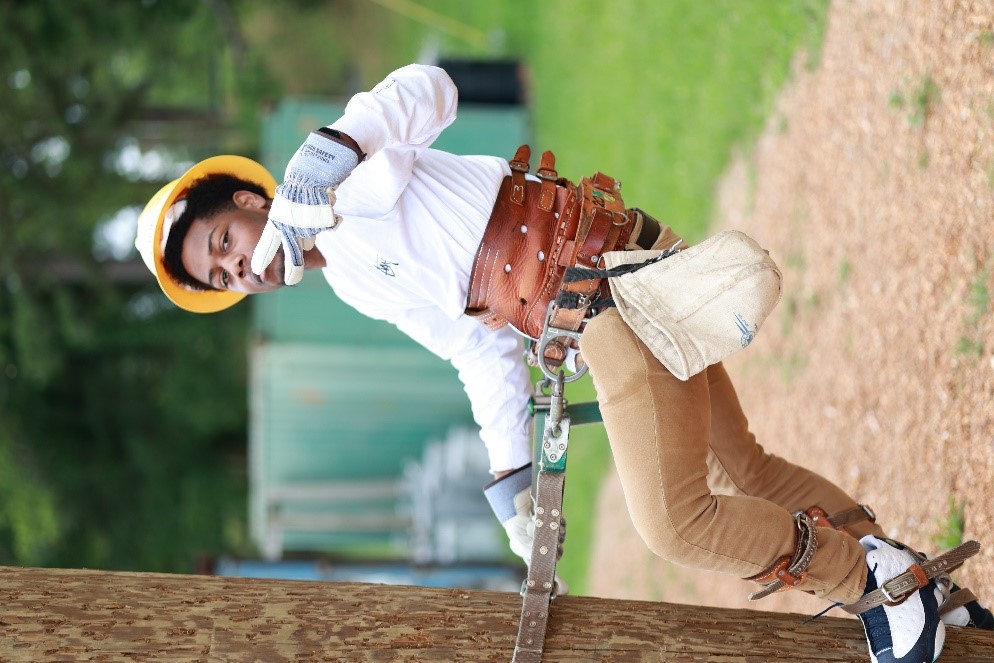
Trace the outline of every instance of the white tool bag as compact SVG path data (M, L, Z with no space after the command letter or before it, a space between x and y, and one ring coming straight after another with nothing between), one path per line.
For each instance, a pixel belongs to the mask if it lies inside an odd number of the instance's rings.
M629 273L608 278L611 292L621 316L664 366L678 378L684 381L749 344L770 312L780 300L782 292L782 275L774 261L753 239L739 231L725 231L701 243L668 256ZM622 265L640 263L662 255L662 251L611 251L603 256L608 270Z

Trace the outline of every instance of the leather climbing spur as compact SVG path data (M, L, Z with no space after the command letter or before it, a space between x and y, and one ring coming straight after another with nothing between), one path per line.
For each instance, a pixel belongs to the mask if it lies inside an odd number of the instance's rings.
M750 595L748 600L757 600L778 592L797 587L807 578L807 569L818 548L817 530L811 517L806 512L799 512L794 515L796 527L795 549L792 555L786 555L777 560L769 569L748 579L764 586Z

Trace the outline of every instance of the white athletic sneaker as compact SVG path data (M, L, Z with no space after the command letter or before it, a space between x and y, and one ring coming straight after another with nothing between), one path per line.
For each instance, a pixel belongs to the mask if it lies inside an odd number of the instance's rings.
M906 600L895 606L881 605L860 614L868 642L872 663L934 663L941 652L945 636L945 627L938 614L939 608L945 597L933 579L926 586L913 592ZM859 540L865 551L869 570L865 592L869 593L921 561L911 549L898 542L869 535Z

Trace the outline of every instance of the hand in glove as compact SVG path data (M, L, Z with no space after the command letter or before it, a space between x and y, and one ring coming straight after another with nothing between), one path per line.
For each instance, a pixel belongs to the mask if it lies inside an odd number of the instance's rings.
M530 568L531 557L535 531L533 502L531 495L531 463L484 486L484 493L492 509L508 535L511 551L523 559ZM557 559L561 558L566 532L566 520L560 519L559 528ZM566 583L556 575L558 594L564 595L569 591Z
M268 221L252 256L251 267L254 273L260 274L270 265L281 244L284 249L284 283L294 285L301 280L304 269L303 252L312 248L317 234L327 229L334 228L341 219L334 213L335 189L352 171L358 164L360 159L356 151L330 137L340 135L330 129L321 129L311 133L288 163L283 183L278 186L270 208Z

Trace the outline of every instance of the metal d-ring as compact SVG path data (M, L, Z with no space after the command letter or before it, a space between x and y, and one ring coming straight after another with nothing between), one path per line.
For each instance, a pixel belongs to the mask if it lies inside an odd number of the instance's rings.
M562 337L566 337L578 342L581 337L581 332L553 327L551 323L555 302L550 302L547 312L546 321L541 336L538 341L537 358L538 365L543 374L551 381L559 380L559 374L546 364L545 350L551 343ZM587 371L587 366L583 365L580 369L568 376L562 379L567 383L580 379Z

